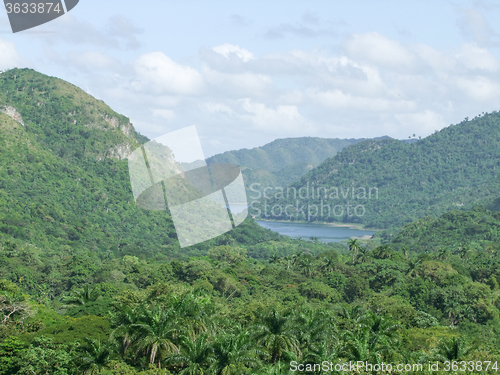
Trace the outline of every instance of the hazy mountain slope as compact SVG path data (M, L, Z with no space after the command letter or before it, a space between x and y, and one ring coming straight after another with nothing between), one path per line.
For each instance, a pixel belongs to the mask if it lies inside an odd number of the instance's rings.
M298 191L301 187L304 199L300 198L298 204L291 189L288 198L277 196L265 203L269 206L278 205L274 211L275 215L268 214L267 218L296 220L352 222L378 228L397 227L425 216L438 215L453 209L466 209L481 203L488 204L498 197L500 190L500 113L494 112L444 129L418 142L408 143L390 139L382 140L368 140L346 148L334 157L329 159L291 186ZM279 207L283 211L288 203L296 206L279 215ZM359 206L356 215L352 206ZM307 215L308 204L312 215ZM318 197L318 187L323 188ZM314 216L317 205L319 214ZM351 208L348 216L347 209L349 204ZM312 196L313 185L316 195ZM329 192L325 198L325 188ZM330 215L326 205L330 205ZM323 203L323 215L320 209ZM334 206L339 206L334 213ZM309 184L309 195L306 190Z
M328 158L335 155L345 147L359 142L364 139L332 139L308 137L296 138L278 139L261 147L230 151L207 158L208 163L231 163L241 166L247 188L253 183L259 183L263 186L285 186L295 181Z
M0 117L0 249L10 243L29 244L45 250L62 250L66 252L95 250L102 254L109 252L116 255L131 254L142 256L151 256L165 251L175 252L180 248L169 212L140 210L135 205L129 181L127 161L122 159L130 149L134 149L141 139L126 118L115 113L103 103L94 99L68 83L32 71L16 69L0 75L1 110ZM194 248L200 250L214 245L238 241L256 243L267 238L278 238L249 221L234 231Z
M247 167L253 169L263 169L269 171L275 172L294 164L302 162L318 165L327 158L338 152L344 147L361 141L357 139L328 139L308 137L301 138L296 138L278 139L261 147L257 147L252 149L245 149L234 151L228 151L222 154L215 155L208 159L211 162L216 162L231 163Z

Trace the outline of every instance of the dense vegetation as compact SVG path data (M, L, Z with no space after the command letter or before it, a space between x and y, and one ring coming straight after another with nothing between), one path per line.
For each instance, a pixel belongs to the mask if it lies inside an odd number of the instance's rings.
M349 244L349 252L340 245L322 245L304 241L270 242L261 245L272 256L265 262L246 257L247 246L220 246L211 248L206 255L185 260L162 258L142 260L134 256L98 258L93 252L70 257L54 252L31 253L29 244L4 243L0 273L9 279L0 283L0 308L4 317L0 327L0 374L52 373L57 374L88 373L115 374L285 374L292 373L290 362L313 363L359 360L375 363L423 363L452 360L463 361L498 361L500 353L499 287L500 267L498 250L471 251L466 258L460 253L414 255L411 249L396 250L390 245L363 247L353 239ZM274 251L285 245L292 246L298 242L303 246L293 254L281 258ZM40 286L27 295L17 284L25 285L25 278ZM324 251L315 256L308 251L309 246ZM23 268L22 275L10 271Z
M325 160L335 155L345 147L362 141L364 139L329 139L309 137L297 138L279 139L260 147L225 152L206 159L208 163L230 163L242 167L243 175L247 188L254 183L261 184L261 189L270 186L285 186L299 179L310 170L320 164Z
M131 193L126 164L120 151L146 141L131 128L114 125L130 123L73 86L28 70L13 70L0 75L0 109L15 107L25 125L0 112L0 375L25 374L239 374L312 374L320 371L293 371L292 363L312 365L326 361L334 364L347 361L423 365L405 373L426 374L429 361L439 361L443 375L446 361L474 361L474 373L479 372L477 361L490 361L488 373L496 373L500 359L499 240L496 229L500 224L500 215L481 207L423 218L394 233L385 232L381 242L350 240L348 245L291 240L261 228L249 219L236 229L211 241L180 251L169 213L137 210ZM73 89L73 97L62 100Z
M291 186L298 192L302 188L304 199L298 198L299 209L304 206L305 215L298 211L295 197L292 190L282 198L277 191L269 192L273 199L266 200L268 218L277 219L360 223L373 228L398 228L405 224L427 216L436 216L453 209L469 209L478 204L492 205L497 197L500 185L499 173L500 165L500 113L494 112L446 128L424 139L411 143L389 139L379 140L368 140L349 147L311 171ZM360 205L356 215L353 208L347 213L347 203L353 207ZM279 210L289 204L294 205L286 213ZM325 206L321 213L321 204L330 206L330 216ZM278 204L272 216L269 209ZM264 200L262 198L260 208L263 209ZM329 196L324 197L326 188ZM316 193L312 197L313 186ZM334 192L338 188L338 198ZM308 205L312 216L308 215ZM333 213L335 205L339 207ZM305 192L309 185L309 193Z

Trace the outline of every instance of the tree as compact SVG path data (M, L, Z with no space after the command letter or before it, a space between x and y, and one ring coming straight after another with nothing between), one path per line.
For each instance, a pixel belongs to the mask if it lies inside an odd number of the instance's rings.
M418 266L421 262L421 260L411 260L408 264L408 270L406 271L406 275L413 278L414 277L418 277L419 275L418 269L417 268Z
M271 358L272 363L274 364L280 359L285 357L288 352L300 353L298 341L295 335L296 328L292 325L292 320L288 314L281 314L276 308L272 308L269 310L260 314L256 323L251 328L258 343L262 345L266 348Z
M133 341L137 355L143 353L149 356L149 363L153 364L157 364L158 368L161 368L161 363L167 356L179 353L179 349L177 343L179 342L179 338L183 333L181 328L178 324L178 319L160 306L152 308L146 308L141 310L142 314L139 317L137 323L131 324L130 328L132 332Z
M169 356L166 361L169 364L175 364L181 367L177 374L184 375L195 375L212 374L209 370L210 365L215 361L212 346L208 339L208 333L202 333L195 338L187 336L183 336L180 340L181 352Z
M309 277L311 277L314 271L313 260L311 256L302 256L300 260L299 267L300 267L303 274Z
M472 348L467 346L462 338L453 338L449 340L444 340L440 342L438 346L433 352L435 358L441 361L460 361L470 352Z
M100 374L103 368L105 368L110 362L115 351L115 342L111 341L103 343L99 340L86 338L86 343L81 348L82 354L79 360L83 363L80 367L84 370L84 375L89 375Z
M63 298L63 302L69 304L85 305L86 303L95 301L100 298L100 294L96 286L92 287L89 285L84 285L82 289L78 289L72 290L69 296Z
M348 246L349 250L352 254L352 261L354 264L358 251L360 250L361 246L358 240L356 239L352 239L352 238L348 240Z
M256 367L259 363L258 356L266 357L266 353L254 347L251 335L248 331L244 331L237 334L222 334L218 336L214 345L214 349L215 361L212 367L213 373L219 375L238 375L244 373L245 369L249 367Z

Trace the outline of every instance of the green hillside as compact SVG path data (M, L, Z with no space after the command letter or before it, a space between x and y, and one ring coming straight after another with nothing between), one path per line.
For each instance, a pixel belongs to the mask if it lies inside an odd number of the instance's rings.
M128 119L115 113L108 107L69 83L28 70L13 69L0 75L0 208L0 243L28 243L41 251L62 251L69 256L75 253L93 251L102 256L133 254L142 258L168 253L180 253L175 230L168 212L144 211L136 207L131 190L126 155L145 139L136 133ZM239 240L254 243L279 237L249 221L234 231L197 247L187 250L195 253L216 244L232 243Z
M426 252L439 253L443 255L455 253L463 257L470 257L471 253L481 251L492 253L493 250L497 250L500 243L500 211L491 211L481 206L477 206L471 210L461 211L450 211L438 217L426 217L406 225L394 236L386 233L384 237L394 245L400 248L406 247L419 253Z
M332 157L345 147L359 142L364 139L332 139L308 137L296 138L278 139L261 147L230 151L207 158L207 163L231 163L242 167L244 179L247 189L254 183L260 183L262 188L270 186L285 186L299 179L305 174L328 158Z
M494 112L446 128L418 142L408 143L391 139L377 140L368 140L346 148L334 157L329 159L296 182L281 196L279 191L267 192L274 198L260 202L262 210L266 202L268 219L298 220L360 223L369 227L382 228L400 227L404 224L426 216L435 216L454 209L468 209L478 204L492 204L499 194L500 184L500 113ZM294 205L285 214L284 209L288 204ZM275 204L274 215L269 211ZM266 211L261 212L262 217L266 217ZM302 198L297 196L302 190Z

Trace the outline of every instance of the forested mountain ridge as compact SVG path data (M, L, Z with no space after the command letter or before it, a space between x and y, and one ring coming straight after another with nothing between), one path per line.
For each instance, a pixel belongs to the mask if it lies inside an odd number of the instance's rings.
M13 69L0 75L0 143L0 245L20 241L20 248L27 244L31 252L63 251L67 254L92 251L99 256L112 253L145 257L167 252L176 252L180 249L169 211L158 212L141 210L136 207L131 190L126 155L146 139L137 134L128 120L69 83L26 69ZM262 229L251 221L239 228L214 240L219 244L237 241L236 237L241 235L251 242L280 237ZM207 244L190 249L196 252Z
M32 134L43 147L56 155L76 162L87 157L102 159L106 157L117 158L126 158L130 152L146 139L135 131L128 118L118 114L112 110L101 101L97 100L77 87L60 79L49 77L29 69L13 69L0 74L0 111L7 113L21 121L27 133Z
M263 188L269 186L285 186L301 178L304 174L339 152L345 147L360 142L365 139L333 139L309 137L278 139L263 146L250 149L234 150L215 155L207 159L207 163L231 163L242 167L245 184L247 188L254 183L260 183Z
M299 162L308 162L315 165L319 164L327 158L336 153L345 147L362 141L364 139L333 139L309 137L302 137L300 138L294 138L278 139L263 146L250 149L246 149L229 151L207 158L212 162L218 162L231 163L244 166L253 169L263 169L269 171L275 172Z
M268 215L268 219L350 222L363 224L369 227L380 228L400 227L404 224L429 215L435 216L454 209L467 209L479 204L492 204L500 190L500 116L497 111L446 128L414 143L403 142L390 139L380 140L368 140L346 148L334 157L327 160L290 186L296 190L310 188L307 199L300 199L300 205L315 207L329 204L333 212L333 206L338 205L344 207L343 214L339 207L336 213L329 216L326 208L317 215L309 218L297 217L297 209L288 209L288 217L283 211L281 215ZM267 206L296 204L293 196L278 197L267 201ZM347 214L346 207L347 203L354 206L359 205L358 215ZM311 195L313 185L316 193L322 187L321 194ZM338 199L333 193L334 189L338 189ZM329 193L325 199L325 188Z

